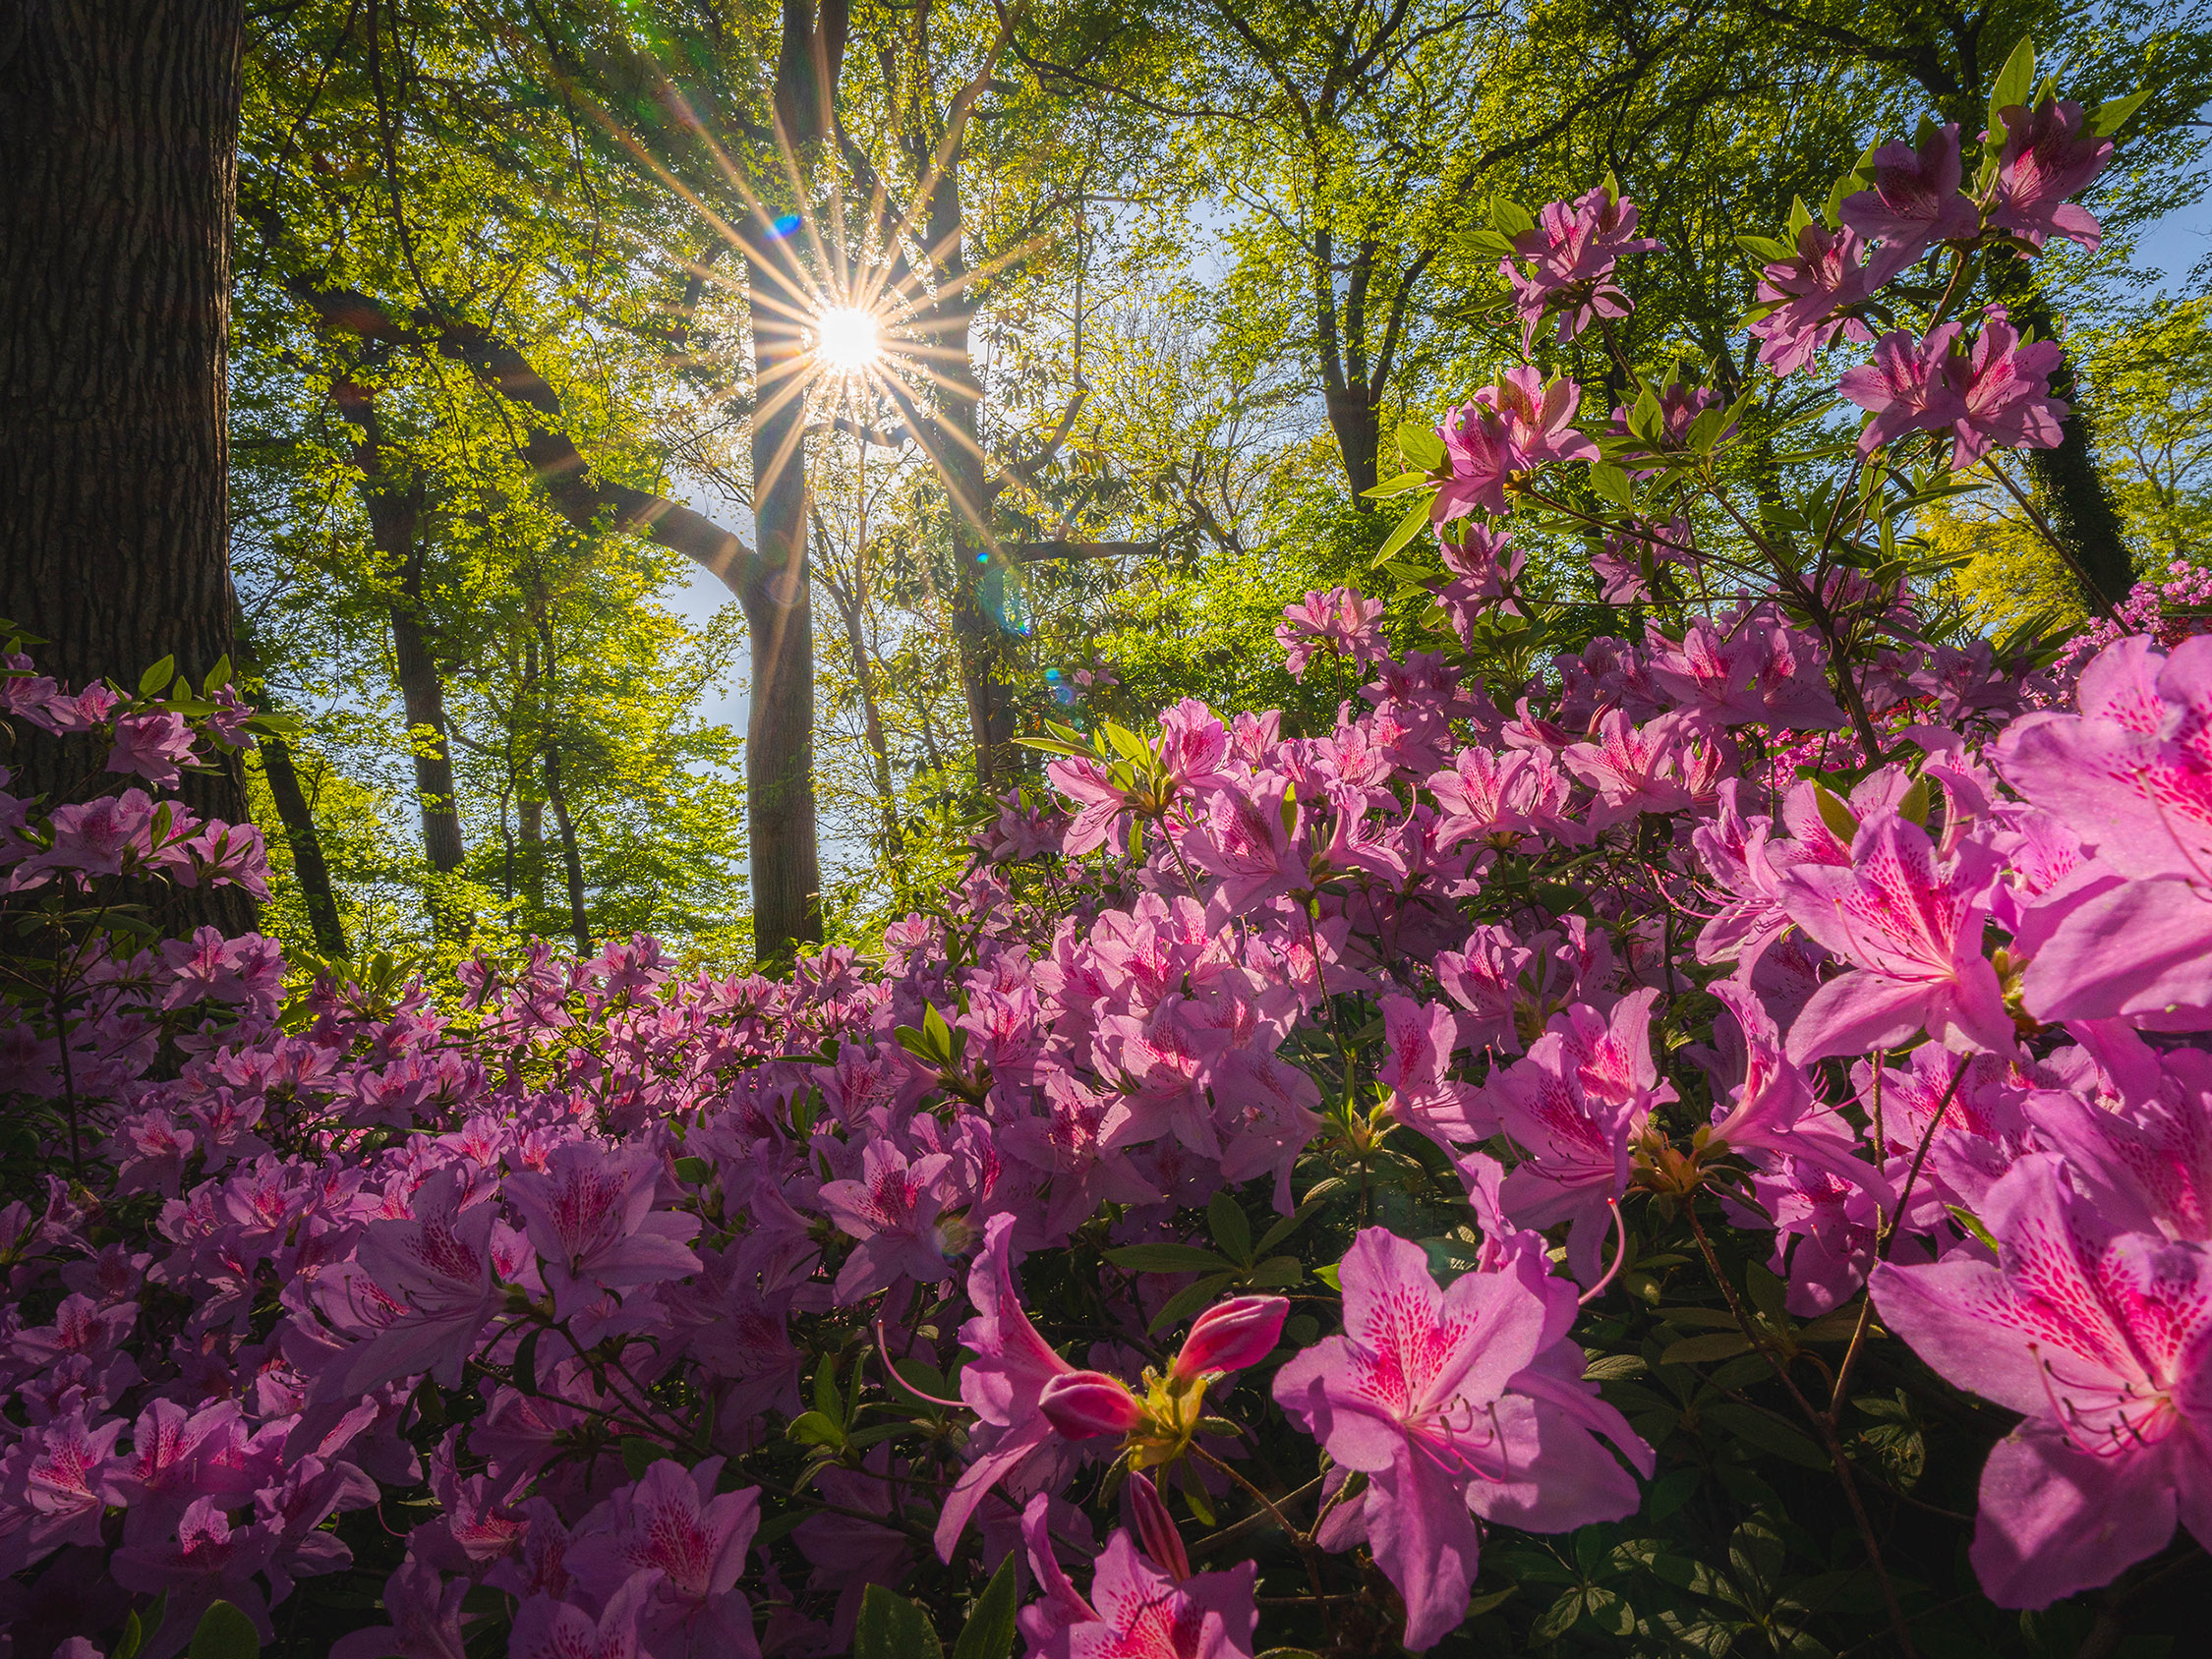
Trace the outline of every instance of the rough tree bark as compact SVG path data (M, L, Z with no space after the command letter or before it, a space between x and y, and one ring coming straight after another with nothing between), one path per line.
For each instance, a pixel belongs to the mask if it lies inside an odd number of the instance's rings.
M197 683L233 646L227 544L226 334L243 31L242 0L49 0L0 10L0 170L8 198L0 259L0 614L46 639L40 665L73 684L109 676L131 688L144 668L167 655ZM7 761L33 790L61 788L102 764L80 744L22 745ZM250 926L253 909L236 887L182 890L164 919L171 925ZM245 819L241 772L235 767L189 776L181 793L197 812Z

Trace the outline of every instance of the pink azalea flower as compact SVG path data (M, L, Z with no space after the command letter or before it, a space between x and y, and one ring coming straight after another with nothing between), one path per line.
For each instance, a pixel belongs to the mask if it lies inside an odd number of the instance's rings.
M1508 511L1507 486L1528 472L1550 462L1600 459L1596 445L1571 426L1582 391L1576 382L1563 376L1545 383L1538 367L1523 365L1507 371L1496 384L1478 391L1471 402L1452 412L1440 429L1452 475L1440 486L1431 510L1431 522L1439 525L1468 515L1478 506L1496 516Z
M1798 231L1794 257L1764 266L1756 294L1759 303L1774 308L1748 325L1750 334L1761 341L1758 361L1780 375L1802 369L1842 330L1857 342L1872 338L1862 321L1835 314L1868 298L1880 283L1864 262L1864 247L1857 232L1847 226L1834 233L1816 222Z
M1364 1530L1376 1562L1407 1604L1404 1645L1419 1652L1461 1626L1481 1552L1480 1514L1538 1530L1560 1530L1633 1512L1636 1486L1590 1438L1571 1407L1543 1411L1530 1392L1590 1403L1541 1362L1572 1322L1574 1297L1552 1300L1533 1282L1526 1255L1438 1287L1422 1247L1377 1229L1367 1229L1339 1266L1346 1331L1295 1356L1276 1376L1274 1398L1339 1463L1368 1475ZM1553 1469L1565 1475L1570 1492L1546 1492ZM1570 1362L1579 1387L1579 1348Z
M143 776L155 787L171 787L181 780L180 763L189 764L193 758L193 733L181 714L152 712L123 715L116 723L114 739L106 764L106 771Z
M1979 212L1972 200L1960 193L1961 163L1958 126L1954 123L1929 129L1926 143L1918 147L1901 142L1883 145L1869 158L1873 187L1845 197L1838 211L1842 224L1864 238L1884 243L1883 263L1892 271L1903 268L1933 242L1971 238L1979 231Z
M1981 1049L2009 1055L2015 1035L1994 968L1982 953L1982 936L1997 860L1985 845L1969 839L1944 859L1924 829L1892 811L1867 816L1852 839L1849 867L1801 863L1781 876L1776 896L1789 915L1810 937L1854 967L1822 985L1788 1031L1787 1055L1794 1064L1901 1044L1923 1030L1954 1050Z
M948 1255L956 1254L973 1238L962 1215L944 1216L946 1200L958 1194L950 1173L956 1161L949 1154L935 1153L912 1159L885 1138L870 1138L862 1148L862 1178L824 1183L820 1195L823 1208L843 1233L859 1241L838 1278L837 1297L847 1305L906 1281L935 1285L954 1277Z
M1955 472L1976 463L1990 448L2054 448L2062 439L2061 424L2070 405L2050 395L2049 376L2064 362L2063 348L2047 340L2021 346L2003 307L1987 307L1984 325L1968 359L1961 363L1954 354L1948 371L1964 411L1951 425L1956 437L1951 465Z
M1892 331L1877 342L1873 364L1846 371L1837 381L1842 395L1873 413L1860 437L1860 454L1867 455L1912 430L1942 430L1967 419L1969 413L1950 372L1950 358L1960 324L1944 322L1918 342L1905 330Z
M80 805L58 805L51 814L52 846L25 860L16 873L13 884L18 887L36 885L27 879L36 872L51 870L73 876L81 887L87 875L120 875L126 863L151 857L151 829L155 803L143 791L133 788L114 796L101 796ZM191 816L174 808L172 833Z
M973 1459L945 1501L934 1537L941 1557L949 1562L962 1529L990 1490L1053 1442L1058 1432L1039 1407L1046 1384L1077 1369L1050 1347L1026 1318L1013 1275L1011 1253L1015 1217L1001 1214L987 1223L983 1248L970 1268L966 1288L977 1313L961 1327L960 1342L978 1357L960 1371L960 1398L982 1422L969 1438Z
M485 1203L463 1207L463 1172L449 1167L429 1177L413 1194L408 1218L372 1220L366 1228L355 1260L322 1275L316 1283L317 1301L346 1328L371 1333L349 1361L326 1372L318 1391L351 1399L393 1379L429 1372L441 1387L458 1388L464 1365L500 1301L490 1250L495 1207Z
M531 1241L539 1253L548 1288L553 1292L555 1318L565 1319L604 1291L625 1291L697 1273L702 1265L687 1245L701 1227L698 1216L655 1209L661 1173L661 1157L645 1148L612 1149L592 1142L571 1141L554 1148L543 1171L522 1170L507 1176L504 1195L522 1217Z
M1998 175L1990 206L1991 227L2008 231L2040 249L2053 234L2072 241L2093 254L2101 241L2100 223L2087 209L2066 200L2086 188L2106 166L2115 150L2113 141L2088 135L2083 108L2075 102L2047 98L2032 111L2018 104L2000 111L2004 132Z
M1031 1499L1022 1519L1029 1564L1045 1596L1020 1614L1019 1623L1032 1659L1251 1659L1257 1615L1254 1597L1256 1570L1251 1561L1227 1572L1177 1574L1144 1558L1128 1531L1116 1530L1096 1559L1088 1597L1077 1591L1060 1565L1047 1529L1049 1499L1041 1493Z
M2000 1245L1996 1265L1962 1252L1929 1266L1881 1265L1872 1275L1872 1290L1884 1323L1948 1379L2026 1418L1993 1453L1984 1470L1971 1559L1986 1593L2002 1606L2036 1608L2107 1581L2167 1544L2179 1518L2201 1542L2212 1543L2212 1399L2204 1335L2212 1326L2212 1252L2152 1234L2117 1232L2090 1203L2068 1190L2061 1159L2041 1154L2020 1160L1986 1197L1980 1219Z
M563 1564L579 1585L605 1597L643 1576L654 1583L640 1610L640 1635L657 1659L718 1659L725 1654L751 1659L758 1655L749 1601L735 1586L758 1523L758 1492L753 1489L716 1495L723 1458L708 1458L689 1470L669 1459L655 1462L635 1485L617 1491L580 1523L568 1543Z
M1572 202L1552 201L1539 210L1535 227L1513 238L1513 257L1501 260L1499 270L1513 286L1515 311L1524 319L1524 351L1533 350L1534 334L1548 314L1558 315L1557 341L1563 345L1599 317L1616 318L1627 315L1633 308L1612 277L1619 257L1662 248L1658 239L1633 237L1637 209L1627 198L1612 199L1601 186ZM1526 274L1516 261L1528 261Z
M1377 1081L1392 1090L1392 1114L1448 1149L1485 1139L1496 1130L1495 1116L1482 1101L1478 1086L1446 1077L1458 1040L1459 1022L1451 1009L1439 1003L1421 1004L1406 997L1391 995L1380 999L1387 1052Z
M2033 955L2021 989L2027 1007L2043 1019L2075 1019L2125 1015L2140 1023L2212 1003L2212 637L2188 640L2167 657L2147 636L2135 635L2107 648L2080 675L2076 714L2035 713L2013 723L1997 744L1996 759L2006 777L2034 803L2066 824L2095 855L2094 862L2061 883L2020 929L2020 944Z
M1522 1227L1540 1230L1570 1221L1567 1256L1570 1271L1584 1284L1596 1284L1613 1203L1626 1191L1631 1172L1630 1144L1656 1105L1675 1098L1673 1087L1659 1080L1650 1048L1650 1021L1658 991L1648 988L1621 1000L1607 1017L1579 1002L1557 1017L1515 1065L1492 1074L1484 1089L1506 1135L1525 1155L1507 1178L1502 1194L1506 1212Z
M615 1590L596 1619L579 1606L542 1594L529 1597L518 1610L508 1647L509 1659L638 1659L641 1613L656 1586L650 1573L631 1578Z
M1366 599L1357 589L1340 587L1324 592L1309 592L1301 601L1283 607L1284 622L1275 629L1275 637L1286 653L1286 665L1294 677L1302 679L1314 654L1323 649L1366 665L1388 655L1378 627L1384 608L1383 601Z

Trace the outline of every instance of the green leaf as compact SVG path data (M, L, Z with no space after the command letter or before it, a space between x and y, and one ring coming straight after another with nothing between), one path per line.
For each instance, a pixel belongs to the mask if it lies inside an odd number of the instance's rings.
M1493 195L1490 204L1490 223L1498 231L1510 239L1534 228L1536 221L1534 215L1515 201L1501 194Z
M1833 1468L1827 1454L1809 1438L1788 1425L1757 1409L1724 1402L1704 1409L1706 1422L1760 1449L1808 1468L1827 1470Z
M1601 1356L1588 1363L1583 1376L1585 1381L1599 1382L1617 1381L1640 1375L1649 1369L1645 1360L1637 1354L1612 1354Z
M1157 1334L1172 1327L1191 1314L1209 1303L1238 1277L1234 1271L1211 1275L1187 1287L1169 1300L1154 1317L1147 1330L1152 1334Z
M204 696L211 697L231 681L234 667L227 654L220 658L206 675L202 687Z
M1620 467L1605 462L1593 462L1590 468L1590 480L1593 489L1603 498L1623 509L1629 508L1632 500L1630 481L1626 472Z
M139 1615L134 1611L127 1615L122 1632L109 1659L134 1659L144 1644L145 1630Z
M921 1036L936 1055L941 1056L948 1062L956 1062L960 1051L955 1042L953 1031L943 1015L933 1004L926 1004Z
M843 1425L828 1413L817 1409L807 1411L791 1421L786 1431L786 1437L796 1442L841 1449L846 1441ZM632 1442L624 1442L625 1448Z
M1301 1283L1305 1279L1306 1269L1296 1256L1277 1255L1261 1262L1250 1272L1249 1281L1254 1288L1288 1288Z
M138 683L137 695L142 698L154 697L167 689L176 676L173 656L166 656L146 670ZM228 1606L227 1602L216 1605Z
M703 1185L713 1178L713 1165L708 1159L696 1156L686 1156L674 1160L673 1168L679 1179L695 1185Z
M1249 1267L1253 1264L1250 1224L1233 1193L1224 1190L1215 1192L1208 1203L1208 1219L1211 1235L1224 1253L1242 1266Z
M1410 467L1425 478L1442 465L1445 458L1445 445L1432 425L1422 421L1406 421L1399 426L1395 434L1400 453Z
M852 1659L943 1659L942 1645L925 1612L915 1604L881 1585L871 1584L865 1589L854 1631Z
M1307 1202L1300 1205L1292 1215L1278 1219L1259 1239L1255 1249L1258 1254L1264 1255L1283 1242L1323 1207L1323 1203L1316 1202L1310 1196Z
M1341 1293L1340 1264L1328 1264L1311 1269L1313 1276L1328 1286L1331 1290Z
M1739 1332L1720 1332L1710 1335L1679 1340L1666 1347L1659 1358L1662 1365L1710 1363L1730 1358L1751 1351L1753 1344Z
M652 1464L667 1458L667 1450L654 1442L638 1437L623 1437L616 1446L626 1473L632 1482L642 1479Z
M536 1397L539 1392L537 1373L537 1351L546 1327L540 1326L532 1329L522 1338L515 1351L510 1370L516 1389L526 1397Z
M1015 1556L1009 1553L978 1599L955 1646L952 1659L1008 1659L1014 1643L1019 1599L1015 1573Z
M2119 98L2109 100L2099 105L2091 116L2088 130L2093 137L2111 137L2117 134L2152 94L2150 88Z
M1378 565L1413 541L1429 522L1430 504L1434 493L1432 489L1418 495L1378 551L1374 563Z
M1190 1245L1165 1243L1123 1246L1104 1252L1105 1259L1113 1265L1136 1272L1210 1272L1232 1268L1238 1264L1213 1251Z
M1378 499L1386 498L1413 490L1430 486L1435 482L1427 471L1419 471L1399 474L1363 492L1365 497Z
M1747 1286L1753 1306L1772 1323L1782 1326L1787 1320L1786 1308L1787 1283L1761 1264L1754 1262L1747 1269Z
M197 1626L188 1648L189 1659L256 1659L262 1647L260 1635L252 1620L240 1609L227 1601L218 1599L209 1605Z
M2001 114L2007 107L2025 106L2032 90L2035 78L2036 58L2031 38L2023 37L2015 46L1993 84L1988 106L1986 153L1994 154L2008 133Z
M1998 1242L1975 1213L1963 1206L1947 1204L1946 1208L1962 1229L1994 1252L1999 1250Z
M1847 846L1855 837L1859 826L1856 816L1843 801L1824 785L1815 783L1815 798L1819 816L1830 830Z

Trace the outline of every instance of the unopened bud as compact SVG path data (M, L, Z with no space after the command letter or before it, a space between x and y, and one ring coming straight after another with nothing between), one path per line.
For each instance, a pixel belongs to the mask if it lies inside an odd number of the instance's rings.
M1178 1582L1191 1576L1192 1571L1178 1528L1151 1479L1140 1473L1133 1473L1122 1491L1125 1515L1144 1553Z
M1277 1296L1247 1296L1232 1299L1207 1310L1195 1322L1173 1365L1172 1376L1184 1382L1201 1375L1237 1370L1256 1364L1274 1349L1288 1309L1288 1299Z
M1045 1387L1040 1398L1040 1408L1059 1434L1073 1440L1127 1434L1142 1421L1142 1409L1125 1383L1098 1371L1078 1370L1054 1377Z

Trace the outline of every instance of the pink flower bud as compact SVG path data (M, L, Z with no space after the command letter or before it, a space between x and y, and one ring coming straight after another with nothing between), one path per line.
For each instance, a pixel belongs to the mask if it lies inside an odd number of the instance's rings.
M1209 1309L1196 1320L1174 1364L1172 1376L1185 1382L1199 1375L1243 1369L1258 1362L1274 1349L1288 1307L1287 1299L1279 1296L1240 1296Z
M1122 1381L1098 1371L1078 1370L1053 1377L1044 1387L1039 1402L1040 1409L1058 1432L1068 1439L1077 1440L1129 1433L1143 1419L1137 1401Z
M1132 1473L1123 1486L1124 1513L1144 1553L1178 1582L1191 1576L1192 1569L1177 1526L1151 1479L1141 1473Z

